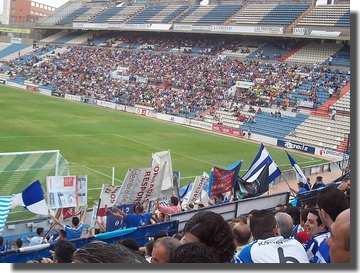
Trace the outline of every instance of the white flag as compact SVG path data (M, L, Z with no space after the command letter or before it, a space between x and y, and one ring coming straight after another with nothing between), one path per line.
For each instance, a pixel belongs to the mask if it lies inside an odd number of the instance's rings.
M202 191L204 186L208 180L209 179L209 175L205 172L204 171L202 176L196 176L194 181L190 192L186 200L183 200L182 205L186 205L194 202L200 199Z
M160 165L164 164L166 162L164 173L163 181L162 182L162 186L161 191L165 190L172 189L173 185L173 174L172 163L170 154L170 150L166 151L165 151L154 153L152 155L152 164L153 166L157 164Z
M166 163L162 165L154 165L149 167L138 169L133 168L129 169L126 175L120 190L116 198L116 204L128 204L139 203L143 205L145 212L148 208L149 202L158 198L160 194L165 169L167 164Z

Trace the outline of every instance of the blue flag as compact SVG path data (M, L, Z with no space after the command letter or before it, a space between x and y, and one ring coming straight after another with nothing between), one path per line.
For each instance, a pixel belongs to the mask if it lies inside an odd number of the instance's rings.
M246 172L242 178L243 181L248 182L252 182L258 178L265 165L268 164L269 166L269 183L273 182L275 179L281 175L281 171L266 149L262 143L261 144L260 149L247 172Z

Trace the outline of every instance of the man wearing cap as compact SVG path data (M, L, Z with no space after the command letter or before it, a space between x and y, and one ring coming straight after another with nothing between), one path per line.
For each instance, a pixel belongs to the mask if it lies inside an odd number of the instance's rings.
M313 186L312 185L312 190L317 189L323 187L325 187L325 185L322 180L323 178L322 176L318 176L316 179L316 180Z

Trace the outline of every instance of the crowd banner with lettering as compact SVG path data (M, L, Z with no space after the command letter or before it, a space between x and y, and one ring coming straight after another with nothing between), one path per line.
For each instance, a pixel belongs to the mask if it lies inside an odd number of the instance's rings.
M161 165L165 163L167 163L165 166L164 175L161 190L167 190L173 188L173 175L172 162L170 152L170 150L166 150L168 151L164 151L153 153L152 156L152 165Z
M70 207L83 206L87 204L87 175L77 175L72 176L46 176L47 195L49 207L53 209L56 208L66 208Z
M149 167L143 168L138 169L134 168L129 169L122 184L121 188L116 198L116 204L130 204L139 203L143 205L145 211L148 211L149 202L156 199L160 196L161 189L166 163L162 165L157 164Z
M301 144L294 142L289 141L277 140L277 146L300 151L312 154L315 154L315 147L308 146L303 144Z
M192 203L200 199L203 188L209 179L209 175L205 172L203 172L202 176L196 176L194 181L190 192L188 198L187 198L182 202L182 206L185 205Z
M121 186L114 186L107 184L103 184L99 199L98 214L100 216L104 216L105 214L105 210L106 208L110 208L114 205L116 205L116 199L117 195L120 191Z

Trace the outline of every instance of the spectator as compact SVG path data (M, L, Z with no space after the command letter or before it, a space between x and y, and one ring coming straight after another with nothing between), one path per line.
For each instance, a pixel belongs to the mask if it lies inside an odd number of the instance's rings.
M148 225L150 220L153 215L150 211L150 213L144 213L144 208L141 204L137 204L134 208L134 214L128 214L119 209L115 204L110 211L107 207L106 212L106 213L123 221L124 224L125 222L126 228Z
M61 222L54 216L50 213L49 212L48 216L53 219L56 224L60 226L60 228L64 230L67 234L67 240L75 239L76 238L80 238L84 227L84 223L86 218L86 213L87 207L85 204L84 209L83 215L81 219L81 221L78 216L72 217L72 227L65 225Z
M336 218L335 222L331 225L330 232L331 235L327 238L326 242L330 247L330 257L331 263L350 263L350 207L340 213Z
M302 244L305 249L310 263L330 263L329 251L329 246L325 243L328 236L328 229L321 220L317 208L310 208L307 216L307 220L305 224L305 228L311 237L312 238Z
M242 249L238 257L240 262L245 263L309 263L304 249L298 241L294 239L284 239L281 235L274 215L271 211L265 210L261 210L250 219L250 228L253 235L254 241Z
M72 242L64 240L59 240L61 241L57 241L54 245L54 251L50 250L50 253L52 257L52 259L43 257L41 261L41 263L72 263L72 259L73 255L77 248L76 247Z
M212 211L199 211L190 218L186 223L183 230L184 236L181 241L182 244L193 242L201 242L208 246L215 256L217 262L224 263L231 262L233 258L236 248L233 237L232 232L229 225L220 214L218 214Z
M338 186L337 188L342 191L345 192L350 189L350 178L347 176L343 178L341 182Z
M73 263L148 263L145 258L141 255L120 244L108 244L102 241L94 241L82 247L77 249L73 254Z
M62 240L66 240L67 234L67 232L65 230L61 229L59 230L55 229L55 231L58 235L55 240L58 241Z
M181 245L180 241L174 238L170 237L163 237L154 241L152 252L151 257L152 255L151 263L168 263L170 262L170 258L173 253L177 247Z
M168 217L169 214L172 214L177 212L181 212L182 210L180 203L177 197L176 196L172 196L170 199L169 206L164 206L159 204L158 200L154 200L153 203L154 203L154 207L153 210L155 211L156 209L160 212L165 214L165 221L169 220Z
M176 233L171 237L178 239L180 241L184 235L184 233L182 232L178 232Z
M152 240L151 240L145 244L145 257L148 262L151 263L152 256L151 255L153 248L154 241Z
M154 242L158 239L164 237L168 237L168 234L166 230L161 230L157 232L156 232L153 239L154 241Z
M236 250L234 256L234 261L238 259L238 256L241 251L250 241L251 236L251 232L250 228L247 224L247 223L242 222L238 222L233 226L232 231L234 237L234 241L236 246Z
M191 242L193 243L189 243L178 246L171 255L169 263L216 263L216 259L213 253L204 243L198 242Z
M337 114L335 107L332 111L331 116L331 120L335 120L336 112Z
M130 249L134 251L139 251L139 247L137 241L136 243L135 239L131 238L126 238L119 240L117 243L129 248Z
M275 212L281 212L279 211L283 212L285 209L284 210L284 205L282 204L277 204L275 207Z
M23 243L22 239L20 238L18 238L15 243L16 244L16 248L19 249L22 247Z
M275 217L277 224L278 227L280 231L280 235L284 237L286 239L291 237L292 236L293 228L294 228L293 221L290 215L285 212L277 212L276 214L275 212Z
M323 177L321 176L317 176L316 180L312 187L312 190L317 189L323 187L325 187L325 185L322 180L323 180Z
M36 236L32 237L30 240L29 246L33 246L42 244L42 243L44 240L44 228L42 227L38 227L36 230Z
M8 245L4 244L4 240L2 236L0 236L0 252L2 251L6 251L10 250L10 247Z
M307 220L307 216L309 211L309 208L302 208L300 212L300 225L296 226L295 227L293 233L293 237L297 240L302 244L306 242L307 240L311 239L311 236L310 236L305 228L305 224Z

